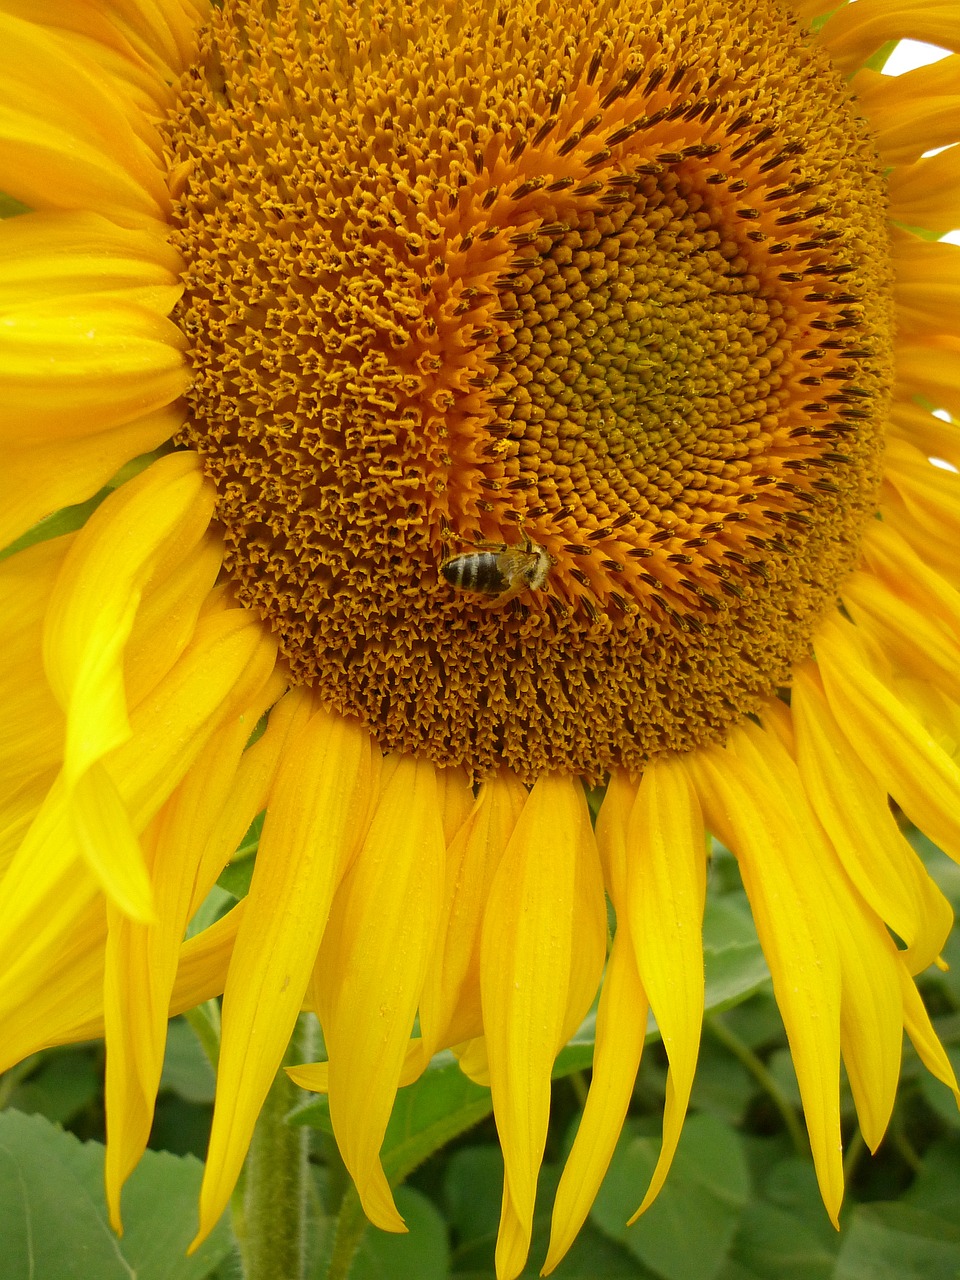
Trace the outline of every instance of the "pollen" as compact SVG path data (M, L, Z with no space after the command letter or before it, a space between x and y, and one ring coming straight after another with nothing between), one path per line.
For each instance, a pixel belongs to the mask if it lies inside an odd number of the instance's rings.
M581 7L545 0L341 4L287 0L226 0L208 26L165 120L175 241L185 261L179 316L195 375L178 444L197 451L215 488L232 591L276 633L292 676L368 727L380 743L484 776L504 763L527 781L552 768L598 779L615 764L638 770L654 755L722 740L729 726L784 685L857 558L861 533L874 514L892 369L891 283L880 160L837 72L775 0L611 0ZM542 586L491 600L458 589L441 570L454 557L534 544L550 559Z

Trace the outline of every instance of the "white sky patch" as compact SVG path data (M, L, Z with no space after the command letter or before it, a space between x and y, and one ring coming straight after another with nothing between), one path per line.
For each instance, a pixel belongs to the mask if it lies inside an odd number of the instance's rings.
M949 51L935 45L912 40L902 40L896 47L883 68L883 74L897 76L921 66L932 64L948 56Z

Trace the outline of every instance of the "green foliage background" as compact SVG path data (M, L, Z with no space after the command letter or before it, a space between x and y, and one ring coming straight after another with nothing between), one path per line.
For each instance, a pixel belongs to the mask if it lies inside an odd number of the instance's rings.
M799 1100L792 1065L734 860L716 847L705 930L709 1009L691 1110L672 1172L658 1201L638 1223L627 1229L657 1159L666 1074L665 1058L652 1027L629 1119L592 1214L574 1247L554 1274L561 1280L955 1280L960 1274L960 1118L948 1089L929 1077L906 1044L899 1099L887 1137L874 1157L861 1144L850 1094L842 1096L848 1192L838 1234L825 1217L799 1121ZM150 1151L124 1192L124 1236L118 1241L107 1224L102 1185L103 1143L102 1045L93 1044L43 1052L0 1078L0 1280L241 1280L242 1268L228 1215L195 1255L184 1254L196 1226L196 1199L212 1105L215 1076L203 1049L217 1018L173 1021ZM450 1057L441 1055L420 1082L401 1092L384 1147L384 1161L410 1232L396 1237L367 1226L350 1272L352 1280L491 1280L503 1168L487 1092L465 1079ZM336 1230L359 1222L359 1205L333 1144L325 1100L311 1097L290 1119L311 1129L313 1179L307 1238L309 1280L325 1280ZM552 1197L589 1082L592 1024L590 1019L557 1063L553 1113L527 1277L537 1275L546 1251ZM924 974L920 984L937 1030L960 1074L960 939L955 932L945 955L952 967ZM243 892L257 833L254 828L208 909L215 914ZM912 838L956 907L960 907L960 870L915 832Z

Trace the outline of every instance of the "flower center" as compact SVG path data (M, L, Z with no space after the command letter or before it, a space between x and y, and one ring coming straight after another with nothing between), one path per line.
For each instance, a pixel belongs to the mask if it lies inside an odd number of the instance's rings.
M361 718L382 744L484 774L504 762L526 779L553 767L598 778L615 763L638 769L654 754L723 738L726 727L784 684L857 556L860 533L874 511L891 363L891 292L879 161L834 70L774 0L614 0L573 8L559 0L420 0L335 6L330 0L228 0L215 11L165 124L174 194L173 236L186 261L180 317L196 374L180 443L196 449L217 489L228 571L240 599L275 630L295 679L317 685L337 710Z

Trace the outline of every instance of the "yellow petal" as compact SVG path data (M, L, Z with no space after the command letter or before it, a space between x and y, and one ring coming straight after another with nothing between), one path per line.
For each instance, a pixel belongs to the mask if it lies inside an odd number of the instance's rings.
M900 832L888 806L886 793L850 746L827 703L816 664L807 662L795 668L791 707L796 728L796 758L807 796L854 884L876 913L908 944L907 960L914 973L923 969L937 957L952 926L953 914L949 903L929 875L918 856Z
M213 492L204 480L195 455L179 452L161 459L120 489L97 509L73 544L50 598L44 634L44 665L50 685L66 713L65 780L71 786L92 763L129 737L122 653L131 630L143 587L167 546L189 526L194 543L213 516Z
M596 838L608 892L616 910L623 914L626 910L629 855L627 845L627 832L629 817L636 798L637 785L624 770L617 769L612 771L596 822Z
M462 1044L453 1046L452 1049L458 1060L459 1067L468 1078L479 1086L489 1088L491 1084L489 1060L485 1036L478 1036Z
M479 972L480 934L490 885L526 798L526 792L515 776L506 771L482 784L471 812L447 848L444 901L435 954L428 968L420 1003L420 1024L428 1055L444 1044L470 1039L482 1031Z
M159 162L161 150L158 136L143 125L134 130L120 95L97 71L97 67L34 24L0 12L0 75L8 91L8 103L0 113L0 160L8 192L34 209L83 209L96 211L131 225L155 223L165 216L170 205Z
M896 367L898 398L908 399L918 395L935 408L948 410L955 419L960 418L960 340L948 335L922 343L898 342ZM918 458L911 458L909 452L894 439L892 457L899 470L903 469L907 475L922 464L929 466L928 460L922 455Z
M902 966L899 971L903 1001L905 1028L917 1053L927 1070L951 1089L957 1102L960 1107L960 1087L946 1053L938 1038L915 984Z
M317 987L322 1025L329 1058L329 1094L331 1121L343 1159L354 1180L366 1215L383 1230L404 1230L378 1156L398 1087L416 1011L437 937L443 896L444 847L434 765L403 755L385 785L366 840L339 893L318 960Z
M629 928L626 924L618 927L602 987L597 1015L596 1038L591 1083L577 1133L558 1186L552 1218L550 1244L542 1274L547 1275L556 1267L574 1241L593 1204L615 1148L631 1100L644 1042L648 1010L646 995L637 972Z
M0 671L0 774L4 781L2 803L6 804L25 779L59 766L63 749L64 716L41 672L43 620L52 588L74 538L70 535L37 544L0 562L0 645L5 658Z
M358 838L362 838L370 798L372 744L367 734L353 723L333 714L318 712L289 746L272 794L262 832L254 874L234 948L223 1003L223 1030L216 1102L201 1197L198 1242L214 1227L228 1200L242 1164L259 1110L280 1064L303 1000L337 882Z
M128 708L135 708L152 692L180 658L193 638L201 616L209 605L223 557L222 535L216 528L209 528L197 542L192 542L197 531L181 525L176 540L185 556L167 570L171 557L166 555L154 568L145 586L124 653L124 678Z
M865 1140L873 1150L882 1138L894 1102L899 1074L902 1033L902 1013L895 949L879 918L859 897L809 811L803 782L784 744L748 721L735 739L737 755L771 788L778 788L782 809L806 833L814 860L809 873L818 876L826 910L822 923L831 931L823 945L837 944L841 981L841 1047Z
M48 213L30 213L0 222L0 314L10 307L78 296L114 293L167 315L182 291L178 278L183 266L181 258L159 230L121 228L102 216L84 211Z
M960 331L960 247L947 242L933 243L893 226L891 230L898 332L908 337Z
M526 802L491 886L481 941L481 990L494 1110L504 1156L504 1212L497 1249L498 1280L509 1280L521 1270L530 1241L537 1176L544 1150L549 1114L551 1069L562 1042L570 977L581 818L579 784L568 778L545 774L537 781Z
M139 831L143 829L186 774L218 723L235 711L243 713L273 675L276 659L276 643L252 614L243 609L231 609L201 618L193 641L167 676L130 714L132 737L109 755L106 762Z
M911 164L899 164L887 177L887 191L891 218L907 226L922 227L942 235L954 228L960 195L960 148L949 147L935 155L920 159Z
M162 76L151 70L149 62L160 64L161 60L155 55L148 60L140 54L121 29L125 24L115 9L109 17L86 4L67 3L63 0L4 0L3 8L6 12L42 25L47 32L95 63L112 80L120 80L131 103L147 114L159 115L158 108L169 105L171 97L168 84L170 65L162 65Z
M651 1204L662 1186L675 1153L690 1096L698 1054L704 1004L702 928L706 886L706 841L699 801L679 759L667 756L646 766L631 815L626 839L630 853L627 910L639 974L650 1003L670 1062L661 1153L650 1184L635 1218Z
M934 44L950 49L960 48L956 18L956 7L952 0L858 0L858 4L844 6L835 11L817 35L828 50L834 62L848 74L862 64L887 41L909 38Z
M743 763L733 750L713 747L692 752L687 759L710 828L736 854L757 930L770 970L796 1071L821 1194L832 1221L836 1223L844 1189L840 1147L839 1078L841 973L834 929L844 923L834 919L834 907L822 873L817 873L821 855L808 816L789 811L778 782ZM742 741L741 730L730 737Z
M835 618L822 623L815 640L816 656L828 702L849 743L879 783L894 798L911 820L953 858L960 861L960 770L934 740L918 720L869 667L866 654L853 626Z
M149 307L106 295L7 308L0 316L0 338L4 346L4 361L0 376L0 436L6 449L20 445L39 445L62 437L74 438L119 427L170 406L189 386L190 374L182 354L186 339L171 321Z
M899 76L888 76L865 67L856 74L851 83L859 109L870 122L881 160L887 165L899 165L918 161L927 151L956 142L960 136L960 57L948 57L936 63L917 68Z
M461 768L438 769L437 776L438 800L440 808L445 841L449 845L471 812L474 802L473 790L467 779L466 771Z
M153 451L173 436L183 422L183 412L171 405L108 431L101 431L75 438L47 440L30 446L20 444L9 448L4 463L8 487L3 508L0 512L0 546L7 546L44 518L65 507L80 503L92 497L108 484L129 460Z
M909 587L903 592L873 574L857 572L844 582L841 589L843 603L859 629L867 635L900 670L925 680L954 698L960 695L960 635L943 623L948 622L934 600L930 600L926 609L917 607L905 596L911 593ZM955 608L960 598L945 582L944 592Z
M281 766L293 742L319 708L319 702L308 688L298 687L284 694L271 708L266 728L256 742L245 751L238 765L229 796L200 853L193 898L190 909L191 916L201 905L257 815L264 810ZM277 672L274 677L283 682L282 672ZM247 722L248 737L254 726ZM271 702L274 688L266 695Z
M103 766L116 788L130 823L102 826L100 857L106 867L129 860L130 830L139 835L181 781L219 723L234 713L243 713L268 682L274 667L276 646L257 621L241 609L210 617L201 624L194 642L170 674L131 716L132 737L104 758ZM0 884L0 1002L11 999L25 975L48 950L55 950L101 887L82 862L73 804L69 804L62 778L56 779Z
M902 399L895 399L891 406L889 425L892 433L917 449L927 458L938 458L956 465L960 462L960 425L951 421L945 421L918 404ZM882 529L883 521L873 523L866 532L867 542L872 538L875 524Z
M272 693L269 684L260 690L259 700L244 713L234 712L213 734L188 774L147 831L144 843L150 864L156 919L146 925L126 918L114 908L108 907L108 936L104 989L107 1071L108 1138L106 1156L106 1189L112 1224L119 1231L121 1186L144 1152L150 1131L165 1049L168 1012L202 850L228 802L240 759L250 734L250 720L256 721Z

